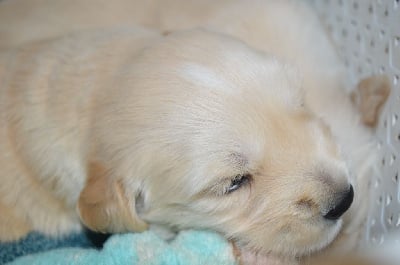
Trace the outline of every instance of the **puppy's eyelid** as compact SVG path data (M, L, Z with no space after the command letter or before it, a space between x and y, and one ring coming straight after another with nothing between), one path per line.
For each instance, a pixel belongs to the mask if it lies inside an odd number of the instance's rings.
M232 178L226 178L222 179L216 183L213 184L197 193L196 194L193 198L199 198L203 197L207 195L218 196L222 196L227 195L240 188L244 186L250 186L253 178L251 174L239 174Z
M225 193L228 194L229 194L237 190L246 185L250 184L250 183L252 179L252 175L248 173L246 174L238 175L234 177L231 181L230 185L227 189Z

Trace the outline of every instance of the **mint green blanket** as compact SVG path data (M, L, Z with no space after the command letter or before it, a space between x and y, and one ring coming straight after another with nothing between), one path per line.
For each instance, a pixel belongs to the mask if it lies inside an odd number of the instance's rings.
M197 231L184 231L179 233L175 239L167 243L150 230L143 233L114 235L107 241L102 250L78 248L63 248L21 257L8 264L17 265L63 265L80 264L85 265L90 264L103 265L122 265L129 264L134 265L138 264L143 265L201 265L205 264L232 265L237 264L234 258L231 244L217 234L211 232Z

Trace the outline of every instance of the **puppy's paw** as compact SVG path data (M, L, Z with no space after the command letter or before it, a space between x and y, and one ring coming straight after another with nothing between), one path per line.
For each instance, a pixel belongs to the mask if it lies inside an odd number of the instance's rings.
M361 80L358 84L357 88L351 95L352 100L353 102L359 110L361 115L362 121L364 124L370 127L375 127L379 119L380 110L386 101L390 93L390 83L388 77L383 75L374 75Z

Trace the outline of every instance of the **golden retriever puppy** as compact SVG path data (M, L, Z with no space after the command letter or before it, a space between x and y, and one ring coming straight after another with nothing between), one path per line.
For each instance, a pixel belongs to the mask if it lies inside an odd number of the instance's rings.
M151 224L157 224L177 230L187 228L213 229L234 240L248 260L254 260L253 252L291 259L321 249L337 238L337 247L351 248L358 242L368 205L368 182L376 161L373 151L374 142L371 131L362 125L359 114L350 101L344 67L314 12L301 1L221 1L213 4L209 1L103 1L95 6L91 0L77 2L37 0L19 6L20 0L0 3L0 47L10 47L46 37L64 36L68 33L96 28L107 29L104 33L87 31L65 38L29 44L17 51L3 53L0 74L3 80L1 110L5 124L0 138L7 140L1 161L7 184L1 193L0 208L9 214L0 220L1 239L13 239L33 229L54 235L80 228L74 209L77 202L80 216L85 224L98 231L141 231ZM200 27L219 33L200 31L172 34L166 38L139 29L116 31L109 28L140 23L164 33ZM17 182L27 186L12 194L8 192ZM354 206L341 218L353 199L350 181L355 189ZM9 16L17 9L22 16Z
M36 43L1 55L1 114L1 203L6 211L0 218L2 240L15 239L31 230L52 234L60 234L79 229L79 220L76 207L83 222L93 230L110 232L141 231L149 224L161 224L173 229L200 228L216 230L234 241L242 248L292 257L320 249L332 241L342 227L340 217L350 205L353 194L347 166L327 125L304 104L303 93L297 73L290 67L271 56L265 55L230 37L201 30L172 34L165 38L140 30L117 30L109 32L88 32L64 38Z

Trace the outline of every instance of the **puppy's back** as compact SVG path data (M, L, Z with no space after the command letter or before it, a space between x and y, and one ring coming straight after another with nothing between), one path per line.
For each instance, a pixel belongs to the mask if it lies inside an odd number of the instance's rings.
M104 89L116 73L124 70L123 66L134 58L135 54L156 38L157 34L141 29L117 29L112 31L100 32L84 32L57 39L47 39L11 50L2 50L0 54L0 169L0 207L8 210L0 216L0 240L13 240L23 235L28 230L35 230L53 235L79 229L79 221L75 211L75 204L86 180L86 159L91 149L89 143L92 113L96 111L97 97L105 93Z

